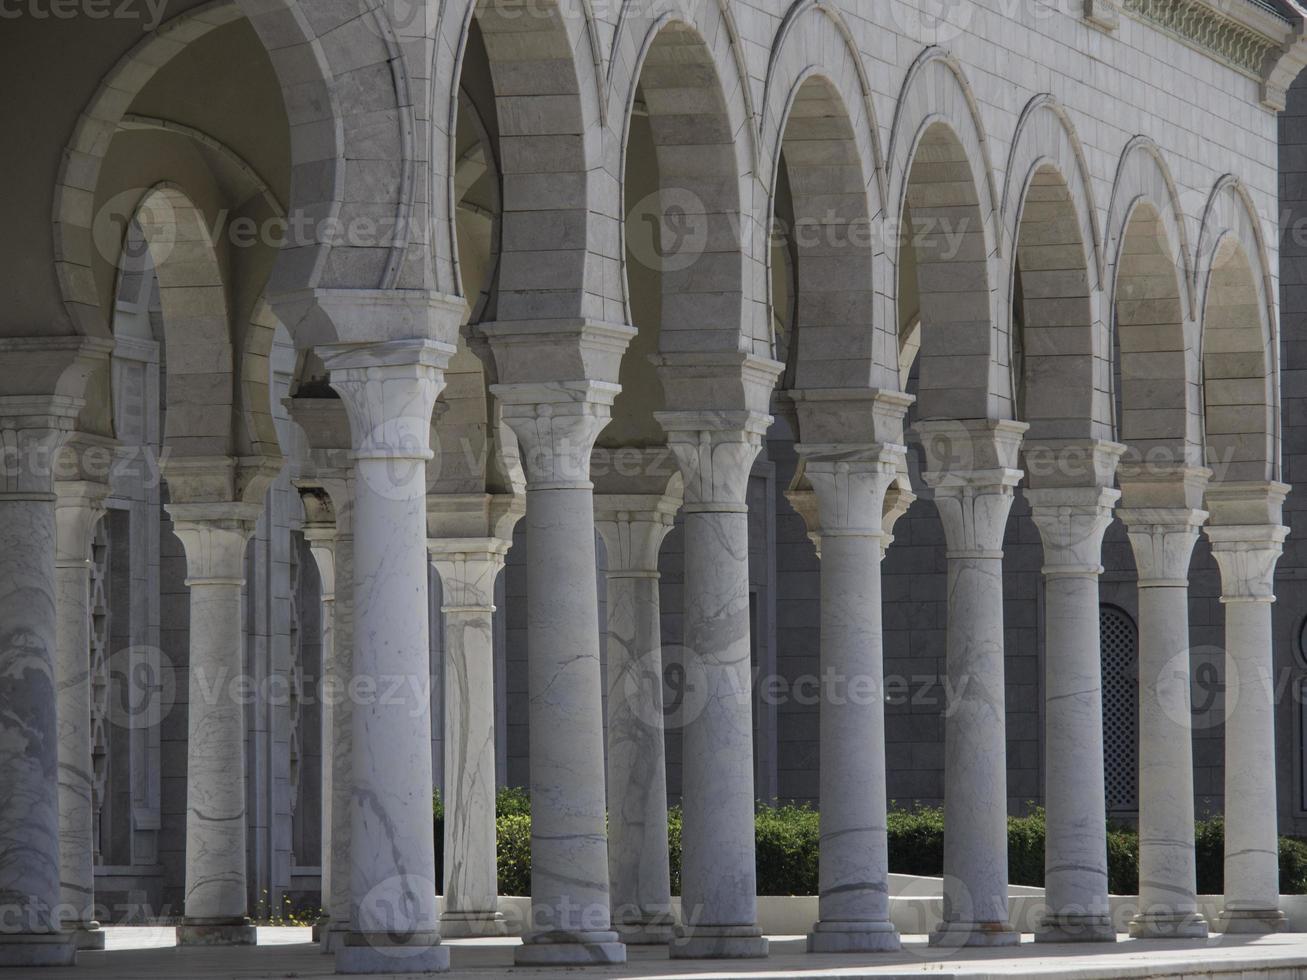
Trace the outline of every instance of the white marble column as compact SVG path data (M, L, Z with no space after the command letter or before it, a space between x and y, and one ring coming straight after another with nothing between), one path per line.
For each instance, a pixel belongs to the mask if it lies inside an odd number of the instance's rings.
M332 846L332 809L334 774L332 760L337 702L335 672L336 610L336 527L333 509L324 489L302 489L301 496L306 516L303 533L314 559L320 582L321 631L320 644L322 663L319 685L322 735L321 822L320 892L323 915L315 926L315 939L325 946L331 929L331 898L337 873Z
M506 922L498 910L497 852L495 809L496 782L493 620L495 585L512 539L494 538L441 538L428 541L430 559L440 576L445 627L444 724L444 903L440 930L445 937L490 936L506 934Z
M1118 512L1128 531L1137 566L1139 603L1139 910L1128 926L1132 938L1201 938L1208 934L1208 924L1197 908L1194 839L1194 806L1190 688L1190 654L1188 585L1190 558L1200 529L1208 514L1200 509L1179 507L1122 507ZM1125 502L1132 503L1131 486L1121 481Z
M1289 528L1281 525L1283 499L1289 488L1281 483L1254 488L1212 487L1207 494L1212 521L1205 529L1221 572L1226 637L1224 905L1216 926L1226 933L1261 934L1286 930L1288 921L1280 906L1279 887L1272 607L1275 600L1274 573ZM1267 523L1231 523L1261 518Z
M514 958L521 965L609 963L625 962L626 949L611 926L608 879L602 706L592 484L589 480L589 461L595 439L608 420L617 385L598 382L497 385L493 390L504 406L504 418L517 437L527 481L526 506L529 725L532 810L532 876L531 921Z
M90 601L91 547L95 526L103 515L108 486L97 481L56 481L56 547L55 568L57 628L56 681L58 708L59 752L60 876L65 928L73 929L79 949L104 949L104 935L95 916L93 785L91 723Z
M430 340L399 340L366 344L339 344L318 349L348 413L354 446L353 583L352 761L350 807L350 931L335 954L338 973L404 973L447 970L448 950L440 945L432 816L432 777L425 495L432 412L453 347Z
M1008 921L1007 812L1003 596L1003 539L1015 487L1021 476L1016 457L1026 425L1007 421L951 422L917 422L927 456L926 482L932 487L946 538L948 575L947 676L954 697L946 707L945 738L945 806L948 813L965 815L950 822L944 853L944 919L929 940L936 945L1000 946L1019 943L1020 935Z
M190 591L186 852L184 918L176 933L179 945L255 944L255 929L247 917L245 741L245 709L241 699L241 679L245 670L243 601L245 547L260 513L257 504L230 503L169 503L168 510L187 557L187 585Z
M55 677L57 638L55 563L56 545L55 497L50 461L72 427L80 403L73 398L0 395L0 564L0 787L0 909L0 967L72 966L77 955L73 933L62 931L60 910L59 763Z
M767 956L768 942L757 925L747 489L750 472L771 417L756 412L661 412L657 414L683 475L685 563L683 628L687 694L683 735L682 924L668 952L674 958L738 958Z
M607 745L609 873L614 924L624 942L636 945L666 944L672 937L674 922L671 908L664 731L663 674L658 562L659 550L680 504L679 477L674 493L610 493L595 496L596 525L604 541L607 557Z
M1120 491L1102 486L1026 489L1025 493L1044 548L1045 626L1045 801L1046 817L1045 890L1047 911L1036 930L1037 942L1114 941L1116 937L1109 910L1103 749L1099 583L1103 537Z
M821 833L819 880L819 918L808 938L808 951L849 953L897 951L901 940L889 917L889 896L884 718L884 682L880 580L885 496L905 450L896 444L818 446L804 442L797 447L816 498L821 546L821 668L824 686L820 714L820 763Z

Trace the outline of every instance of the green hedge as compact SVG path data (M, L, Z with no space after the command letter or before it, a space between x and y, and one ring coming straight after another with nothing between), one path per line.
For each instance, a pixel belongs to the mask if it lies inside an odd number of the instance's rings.
M818 893L819 814L809 806L786 805L777 807L759 806L756 817L756 852L759 895L810 895ZM943 864L944 815L941 807L916 806L910 809L892 808L888 815L888 843L890 872L916 875L941 876ZM499 890L504 895L530 894L530 800L524 789L501 790L497 800ZM1043 886L1045 821L1043 810L1035 807L1029 815L1008 819L1009 877L1013 884ZM1219 895L1223 890L1223 820L1215 818L1197 821L1195 829L1198 893ZM1138 889L1138 836L1134 830L1109 824L1107 837L1109 889L1114 894L1136 894ZM1285 894L1307 894L1307 842L1294 838L1280 837L1280 891ZM680 895L682 811L676 806L668 814L670 868L673 894ZM434 808L438 864L443 844L443 809L437 797Z

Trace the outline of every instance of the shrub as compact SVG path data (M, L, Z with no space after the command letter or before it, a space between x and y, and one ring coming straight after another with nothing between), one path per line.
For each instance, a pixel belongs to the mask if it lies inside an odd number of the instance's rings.
M498 847L497 852L498 888L501 895L526 896L531 894L531 822L529 814L509 814L497 818Z
M943 865L943 839L944 825L942 809L916 805L910 809L901 809L891 804L887 822L890 872L928 876L941 876Z
M759 895L812 895L818 892L819 814L809 806L783 806L773 807L758 807L755 817L757 885Z
M1107 835L1108 869L1108 889L1111 894L1138 894L1138 834L1131 829L1109 825Z
M512 815L529 816L531 812L530 795L527 789L520 787L506 787L499 790L496 797L496 816L499 817Z
M675 896L681 896L681 864L682 858L681 835L683 819L683 813L682 808L678 805L669 809L668 818L668 831L669 857L671 884L671 894Z
M1042 887L1044 883L1044 854L1046 834L1045 811L1037 807L1024 817L1008 817L1008 841L1009 883Z

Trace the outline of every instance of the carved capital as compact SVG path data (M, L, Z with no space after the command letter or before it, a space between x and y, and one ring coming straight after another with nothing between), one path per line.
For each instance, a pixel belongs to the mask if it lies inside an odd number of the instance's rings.
M884 507L887 490L896 481L905 453L904 447L896 444L814 446L805 443L795 446L804 463L804 476L812 486L817 507L820 536L849 535L879 538L883 532Z
M54 484L56 496L55 512L56 528L56 565L84 565L90 562L92 541L96 526L105 513L104 504L110 489L107 484L93 481L60 481Z
M680 494L596 494L594 498L596 528L602 536L607 554L609 577L657 577L659 550L666 535L673 525L675 515L681 504Z
M1080 488L1028 489L1023 492L1031 506L1033 521L1039 530L1044 550L1044 575L1102 574L1101 560L1103 536L1112 519L1112 510L1121 493L1114 489L1097 486Z
M1189 568L1193 548L1200 530L1208 515L1202 510L1178 508L1122 508L1117 512L1125 524L1135 557L1140 587L1161 586L1188 586Z
M1220 569L1222 584L1222 602L1275 602L1274 573L1290 528L1282 525L1231 525L1213 526L1209 525L1204 530L1211 543L1212 553Z
M535 490L590 486L589 474L590 458L596 439L610 419L612 402L620 390L619 385L602 382L582 381L494 385L490 391L503 403L503 419L517 437L519 451L529 490Z
M188 573L186 585L243 585L245 546L256 525L261 509L257 504L228 503L168 504L167 509L173 521L173 530L182 543L186 553Z
M495 581L504 566L505 556L512 541L498 538L447 538L428 540L428 548L431 561L440 576L442 587L442 609L446 612L467 611L494 612Z
M705 412L660 412L655 417L668 434L668 444L675 456L682 475L686 511L746 511L748 479L771 417L743 411L709 411Z
M430 426L434 406L444 382L443 371L456 348L430 340L413 339L364 344L342 344L317 348L330 374L331 385L340 395L349 418L355 460L388 460L427 461L430 457Z

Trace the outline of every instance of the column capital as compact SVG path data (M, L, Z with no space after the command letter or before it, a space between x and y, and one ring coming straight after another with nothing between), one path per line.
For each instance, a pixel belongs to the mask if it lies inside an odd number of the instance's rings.
M335 554L336 532L334 524L318 524L305 524L302 532L314 559L321 585L321 601L326 603L334 602L336 585L336 558Z
M1208 515L1204 510L1181 508L1154 507L1150 508L1120 508L1117 513L1125 524L1137 565L1139 587L1165 586L1188 587L1189 567L1193 548L1201 528Z
M907 512L918 497L911 489L907 475L901 471L896 482L890 486L886 493L882 519L881 556L883 561L885 553L894 539L893 529L899 519Z
M682 475L686 511L745 511L748 480L763 437L771 421L770 416L748 411L714 411L657 412L654 416L667 434L669 447L675 456Z
M187 585L208 584L240 585L244 583L244 555L246 543L253 532L262 510L261 505L235 502L207 503L170 503L165 507L172 519L174 532L181 541L186 552L188 572Z
M884 507L887 490L896 480L906 452L902 445L881 443L860 445L840 444L813 445L801 442L794 447L803 461L803 476L814 488L820 536L844 535L880 538L883 532Z
M54 483L56 497L55 508L56 533L55 566L75 566L89 563L91 555L91 543L95 527L105 512L105 502L110 490L108 484L95 481L75 480L59 480Z
M245 505L253 507L256 514L261 512L264 495L280 471L282 459L259 456L244 457L216 456L189 457L170 455L162 463L162 470L168 484L170 506L186 505L226 507Z
M506 553L511 545L511 540L492 537L479 538L441 538L428 540L428 550L431 562L440 576L442 585L442 609L445 613L459 611L494 611L495 580L504 566Z
M329 345L316 348L330 374L330 384L340 395L349 418L355 460L398 460L425 461L431 458L430 427L436 399L443 385L443 372L455 350L454 346L426 339L402 339L374 343Z
M1120 496L1119 490L1102 486L1025 489L1024 494L1031 506L1032 518L1040 533L1044 551L1043 574L1048 575L1099 575L1102 571L1101 558L1103 536L1112 519L1112 510Z
M669 492L665 494L594 494L596 528L604 541L608 560L608 577L657 577L659 550L666 535L673 525L675 516L681 505L680 493Z
M1282 525L1209 525L1203 529L1210 542L1213 555L1220 569L1222 584L1221 603L1240 602L1275 602L1274 573L1290 528Z
M589 470L591 453L598 435L610 420L612 404L621 387L617 384L599 381L494 384L490 390L502 404L504 421L517 437L521 460L530 490L590 487Z

